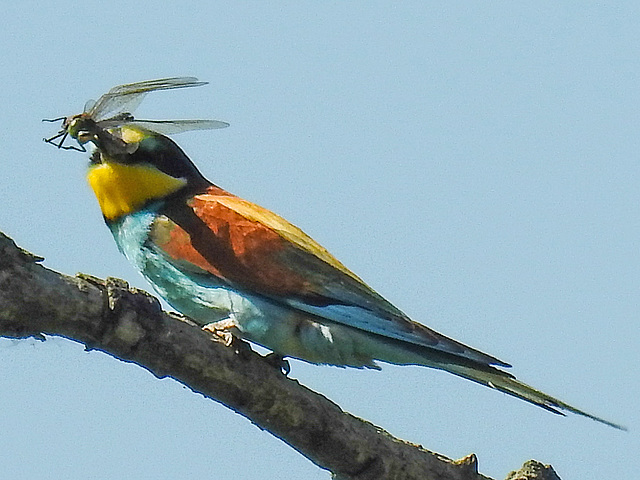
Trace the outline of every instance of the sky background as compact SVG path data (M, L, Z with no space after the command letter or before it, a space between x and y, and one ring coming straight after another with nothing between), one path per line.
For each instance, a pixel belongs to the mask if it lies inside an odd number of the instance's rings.
M211 118L231 123L227 130L183 133L175 139L211 181L279 213L314 237L359 276L414 319L513 364L517 377L570 403L631 428L626 434L577 416L564 418L448 374L420 367L385 366L381 372L350 370L291 362L292 377L397 436L453 458L476 452L481 472L499 479L531 457L554 466L561 478L635 478L640 440L639 213L640 3L629 1L607 6L594 2L423 2L123 2L26 2L5 2L0 40L0 103L5 113L1 141L0 228L21 246L46 258L45 265L60 272L122 277L140 288L150 288L117 251L84 178L87 154L57 150L41 141L59 128L40 119L74 114L115 85L163 77L192 75L211 83L203 88L151 93L137 111L139 118ZM59 337L46 340L0 340L0 477L10 479L129 479L228 478L329 479L329 474L242 417L169 379L159 380L144 370Z

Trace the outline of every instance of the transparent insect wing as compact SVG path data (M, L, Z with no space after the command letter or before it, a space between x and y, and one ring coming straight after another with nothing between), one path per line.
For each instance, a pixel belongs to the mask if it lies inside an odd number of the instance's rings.
M152 91L200 86L207 84L207 82L203 82L194 77L169 77L171 78L166 78L139 82L121 85L114 87L107 93L112 94L121 94L140 93Z
M225 122L214 120L135 120L129 124L137 125L143 128L165 135L171 135L194 130L204 130L224 128L228 127L230 125Z
M94 120L99 121L106 118L111 115L124 112L133 112L141 102L146 94L151 91L184 88L205 85L207 82L198 81L195 77L173 77L163 79L153 80L121 85L114 87L107 93L103 95L88 113Z
M141 93L117 94L107 93L100 97L91 110L87 112L90 117L96 121L100 121L126 111L131 112L135 110L141 102L146 94L146 92L139 92Z
M95 100L91 99L90 98L85 104L83 112L85 113L89 112L94 109L95 106L97 102Z

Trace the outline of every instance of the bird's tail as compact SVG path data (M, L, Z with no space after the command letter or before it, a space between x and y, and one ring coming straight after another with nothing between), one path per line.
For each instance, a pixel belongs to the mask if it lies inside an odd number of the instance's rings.
M626 430L625 427L588 413L534 388L518 380L510 374L492 367L486 367L483 369L475 368L470 366L457 364L447 364L446 366L440 367L450 372L483 385L493 388L541 407L556 414L564 415L563 411L566 411L581 415L617 429Z

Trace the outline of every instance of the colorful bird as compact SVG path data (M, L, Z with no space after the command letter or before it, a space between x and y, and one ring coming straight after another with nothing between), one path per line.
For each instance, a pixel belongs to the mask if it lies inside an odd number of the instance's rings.
M511 366L496 358L447 337L411 319L377 293L304 232L271 211L229 193L206 179L182 150L166 134L195 129L227 127L227 123L207 120L138 121L130 113L147 92L204 85L191 77L180 77L116 86L81 114L64 118L61 132L46 140L60 148L82 150L89 141L95 146L87 176L106 222L122 252L171 306L226 339L233 335L261 345L279 355L301 359L311 363L378 369L377 361L403 365L420 365L440 369L525 400L555 413L569 411L617 428L623 427L583 411L523 383L499 368ZM80 147L63 145L67 135L75 139Z

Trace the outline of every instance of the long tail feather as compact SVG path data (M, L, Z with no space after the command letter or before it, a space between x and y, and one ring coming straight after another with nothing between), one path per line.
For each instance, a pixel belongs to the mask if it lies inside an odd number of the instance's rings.
M564 415L563 411L575 413L620 430L628 430L623 426L609 421L581 410L524 383L507 373L492 367L486 367L486 369L479 369L464 365L454 364L448 364L440 368L465 378L489 387L493 388L541 407L556 414Z

